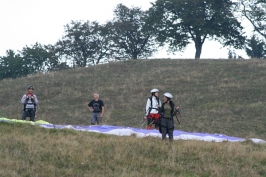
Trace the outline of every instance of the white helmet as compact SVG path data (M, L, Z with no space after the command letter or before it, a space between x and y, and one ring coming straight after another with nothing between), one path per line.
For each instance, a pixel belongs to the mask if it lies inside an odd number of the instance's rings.
M173 98L172 94L171 94L167 92L168 93L164 93L164 96L170 98L170 99Z
M155 88L151 90L151 93L158 92L159 92L159 90Z

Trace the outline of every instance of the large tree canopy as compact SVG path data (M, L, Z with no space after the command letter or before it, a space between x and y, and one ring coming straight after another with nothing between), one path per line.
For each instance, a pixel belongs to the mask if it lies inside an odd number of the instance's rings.
M45 46L42 45L38 43L36 43L30 47L28 46L24 47L17 55L13 50L10 50L6 51L6 56L0 57L0 79L9 78L14 78L28 75L29 74L33 74L39 72L46 72L51 70L58 69L59 67L57 58L51 50L52 46L51 45Z
M80 21L73 21L65 26L65 34L62 39L58 41L55 47L57 51L61 57L71 61L74 67L84 67L91 64L98 64L100 60L109 55L108 53L110 48L109 44L111 40L107 37L111 35L107 29L106 31L105 25L101 25L97 22L92 22L88 21L84 22Z
M242 12L243 16L245 16L253 26L255 31L265 38L266 40L266 0L240 0L240 2L242 6Z
M151 56L156 50L155 42L151 32L147 30L147 27L145 22L146 16L145 12L140 9L139 7L135 7L129 8L121 4L118 4L114 11L114 19L111 23L113 27L112 31L113 33L113 40L115 49L114 54L119 57L124 58L137 59L141 58L145 58Z
M36 43L30 47L27 46L23 48L20 52L22 58L28 71L28 73L45 72L51 70L53 70L58 67L58 62L59 64L58 58L54 56L54 52L50 50L54 47L50 45L47 46Z
M149 10L149 14L150 18L148 23L152 24L152 27L157 34L157 39L161 45L168 44L169 46L169 51L174 52L182 50L192 41L194 42L196 51L195 58L199 60L201 53L203 44L207 38L218 41L224 46L232 46L237 49L244 47L245 39L242 32L243 27L241 25L237 20L233 13L233 3L229 0L161 0L157 0Z

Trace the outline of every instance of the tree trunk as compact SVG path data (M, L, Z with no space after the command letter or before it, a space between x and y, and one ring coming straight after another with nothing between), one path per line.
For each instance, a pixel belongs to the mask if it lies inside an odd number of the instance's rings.
M202 44L203 44L201 40L201 36L199 35L197 35L196 38L195 42L194 40L195 44L196 51L195 55L195 59L200 59L200 57L202 49Z

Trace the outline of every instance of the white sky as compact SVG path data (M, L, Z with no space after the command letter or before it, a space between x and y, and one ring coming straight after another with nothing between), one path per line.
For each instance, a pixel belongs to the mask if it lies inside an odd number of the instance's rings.
M150 6L150 2L155 2L155 0L0 0L0 21L1 25L0 30L0 56L6 56L6 50L12 49L16 52L26 46L31 46L37 42L44 45L50 44L54 44L64 35L64 26L72 21L70 20L96 21L103 23L113 18L113 11L117 4L121 3L129 7L136 6L140 7L144 10L147 10ZM228 58L228 49L222 47L218 42L210 41L205 41L202 50L201 58ZM195 52L194 44L192 42L183 53L179 52L174 55L168 55L163 49L153 56L155 58L194 58ZM246 58L247 57L244 51L236 50L236 54ZM249 25L244 26L249 30L252 27Z

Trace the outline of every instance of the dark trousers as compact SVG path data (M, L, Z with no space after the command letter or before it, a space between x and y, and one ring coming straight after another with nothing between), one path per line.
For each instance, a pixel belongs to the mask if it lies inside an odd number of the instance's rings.
M91 124L94 125L97 123L98 125L101 124L102 120L102 118L100 116L101 112L93 112L91 116Z
M36 109L32 108L25 108L23 112L22 119L22 120L26 120L27 117L30 117L30 121L33 121L34 123Z
M160 127L161 125L162 140L165 140L166 138L166 134L168 134L170 142L171 141L173 140L174 124L173 119L171 118L163 118L161 119L161 123Z

